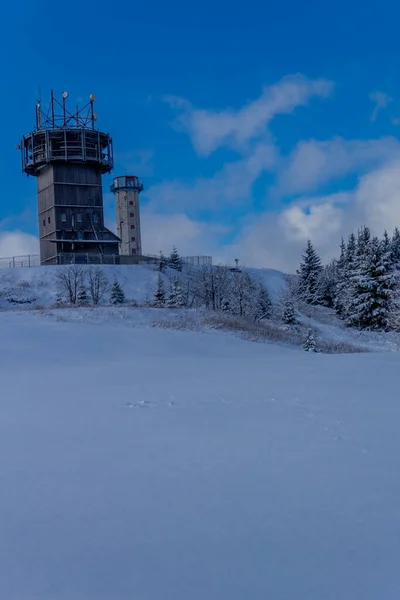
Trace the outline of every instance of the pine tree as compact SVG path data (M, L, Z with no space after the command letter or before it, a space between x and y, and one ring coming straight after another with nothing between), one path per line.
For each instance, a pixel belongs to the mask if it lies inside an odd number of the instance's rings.
M391 241L391 247L393 259L396 264L398 269L399 269L400 265L400 230L396 227L393 234Z
M337 262L334 260L323 268L318 279L316 293L316 298L318 298L318 303L324 306L331 308L334 306L336 297L336 289L338 277Z
M313 333L311 329L309 329L305 340L303 346L304 350L308 352L318 352L318 349L316 341Z
M157 283L157 288L154 297L154 306L157 307L161 307L165 306L165 291L162 277L159 275Z
M163 254L161 250L159 253L158 264L158 271L161 273L165 273L166 270L168 265L167 264L167 260L164 254Z
M167 304L170 307L182 308L185 304L182 290L178 279L175 279L172 286L170 294L168 299Z
M312 304L318 304L320 300L317 295L318 280L322 270L322 265L321 260L314 248L310 240L308 240L307 246L302 258L303 258L302 262L298 271L299 279L299 296L306 302Z
M377 329L386 328L390 320L391 306L395 284L393 265L391 258L385 250L385 241L381 242L376 237L371 240L367 232L363 231L359 237L359 242L357 246L357 269L353 275L352 298L351 307L347 319L348 324L363 329Z
M271 298L267 290L264 286L260 285L260 289L259 289L256 307L255 316L255 320L261 321L263 319L269 319L272 314L272 303Z
M357 270L356 259L356 252L357 248L356 239L354 233L350 233L347 244L343 250L345 255L339 259L338 274L338 281L336 287L335 307L339 316L346 319L351 311L353 279Z
M177 271L182 271L182 261L180 257L176 247L174 246L172 251L169 257L168 264L171 268L176 270Z
M115 280L111 289L110 299L110 303L113 305L122 304L125 302L125 295L121 286L117 280Z
M81 306L82 306L88 303L88 298L86 288L84 285L81 285L78 291L77 298L77 304Z
M289 325L290 326L296 324L296 315L293 303L291 299L287 299L284 304L284 308L282 318L285 325Z
M338 260L336 264L336 281L334 303L334 307L336 311L339 316L343 316L345 312L345 306L343 294L346 284L346 245L343 236L341 240L340 251L340 255Z

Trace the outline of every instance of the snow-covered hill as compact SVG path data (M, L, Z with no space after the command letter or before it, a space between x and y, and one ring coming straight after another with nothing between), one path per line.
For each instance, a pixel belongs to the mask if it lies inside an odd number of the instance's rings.
M0 446L1 466L0 523L0 597L9 600L222 600L298 600L398 600L400 594L399 537L400 404L396 393L400 355L392 353L327 356L271 344L254 344L214 330L202 334L149 327L137 316L136 327L127 327L125 319L87 319L83 311L0 311ZM100 308L98 316L112 309Z
M153 299L157 284L158 272L153 266L103 266L109 283L108 289L99 308L93 309L83 308L52 311L57 298L57 275L63 267L45 267L6 269L0 270L0 310L40 309L49 319L68 321L80 321L118 323L122 321L133 326L143 323L179 329L205 330L210 327L227 329L240 335L246 334L251 339L279 341L300 346L309 326L315 333L323 351L344 352L363 350L396 351L400 346L400 338L398 333L380 333L362 332L346 328L341 320L336 318L331 310L320 307L304 307L298 317L301 328L300 334L292 336L281 331L282 325L279 314L279 310L282 303L282 292L286 289L287 283L286 276L281 272L268 269L249 269L251 276L267 288L275 305L276 313L267 330L256 331L252 328L246 332L238 324L222 318L212 319L212 314L205 315L201 312L168 310L115 308L106 308L109 303L111 285L115 279L119 281L125 293L128 306L134 303L144 305ZM176 276L176 271L170 270L164 277L166 290L168 290L171 279Z
M13 299L21 302L28 301L33 306L50 306L54 304L57 296L57 272L66 267L34 267L30 268L0 269L0 308L11 308L19 305L8 300ZM153 265L111 266L102 267L108 279L110 286L116 278L121 283L128 301L133 299L140 304L153 298L157 282L158 272ZM250 269L251 274L265 285L274 299L286 285L285 277L281 272L269 269ZM165 277L166 281L177 274L171 270ZM109 293L104 296L103 304L107 304L109 300Z

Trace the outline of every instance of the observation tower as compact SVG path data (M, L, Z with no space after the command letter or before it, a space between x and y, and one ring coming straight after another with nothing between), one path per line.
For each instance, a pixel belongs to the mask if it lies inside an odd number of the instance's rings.
M90 95L88 103L80 109L77 105L72 112L67 107L68 92L63 92L61 101L56 100L52 91L48 110L43 110L41 102L36 104L36 125L34 130L23 138L20 146L22 161L22 171L37 178L37 186L40 250L41 265L76 263L98 263L107 261L107 257L118 255L120 239L104 226L102 183L102 175L110 172L113 167L113 151L112 140L109 134L99 131L96 127L97 116L94 112L95 94Z

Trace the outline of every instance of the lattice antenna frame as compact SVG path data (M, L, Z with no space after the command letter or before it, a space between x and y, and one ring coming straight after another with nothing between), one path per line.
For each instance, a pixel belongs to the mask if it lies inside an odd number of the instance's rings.
M39 131L47 129L80 128L95 130L95 123L97 119L97 115L94 111L94 103L96 99L95 95L91 94L89 98L89 102L80 108L77 104L73 113L67 109L67 104L68 92L63 92L61 102L55 98L53 90L51 90L50 102L46 110L43 110L41 99L38 100L36 107L36 126L35 131Z

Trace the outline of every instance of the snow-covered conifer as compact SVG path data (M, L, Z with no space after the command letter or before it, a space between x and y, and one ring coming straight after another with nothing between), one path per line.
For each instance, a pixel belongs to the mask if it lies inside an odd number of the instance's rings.
M397 268L399 268L400 266L400 230L396 227L393 234L391 241L391 247L393 259L396 264Z
M314 248L311 241L308 240L307 246L303 255L299 270L298 269L299 281L298 289L300 298L304 300L305 302L313 304L318 304L320 300L317 296L318 281L322 270L322 265L321 260Z
M284 306L282 318L284 324L290 326L296 324L297 320L296 318L296 314L293 302L292 300L288 298L284 303Z
M168 299L167 304L170 307L182 308L185 304L183 293L178 279L174 279L171 289L171 291Z
M117 280L115 280L112 286L111 290L110 299L110 303L114 305L121 304L125 303L125 295L123 290L121 286Z
M158 263L158 268L159 272L163 273L166 271L168 264L167 258L165 256L162 251L159 252Z
M372 239L364 232L357 251L357 268L352 279L352 297L351 306L347 319L348 324L359 328L378 329L387 327L390 319L392 298L395 285L395 280L392 261L384 250L384 242L380 242L376 237Z
M303 346L304 350L308 352L318 352L318 348L317 345L313 331L309 329L305 340Z
M324 266L318 277L316 292L315 296L318 298L318 303L331 308L334 306L336 297L336 290L338 275L337 263L334 259L328 265Z
M82 306L88 303L88 297L85 285L82 284L79 289L78 291L77 298L77 304L81 306Z
M177 248L174 246L168 260L168 264L171 268L176 270L177 271L182 271L182 261L180 256L179 255Z
M352 232L348 239L347 246L342 244L340 257L338 262L337 271L337 282L335 296L335 309L339 316L343 318L347 318L351 310L353 278L356 271L356 240L355 236Z
M157 284L157 288L154 297L154 306L158 307L162 307L165 306L165 290L163 280L160 274L158 277Z
M268 291L264 286L260 285L256 304L255 319L259 321L263 319L269 319L272 314L272 303L270 295Z

